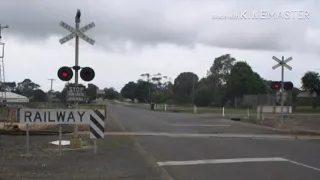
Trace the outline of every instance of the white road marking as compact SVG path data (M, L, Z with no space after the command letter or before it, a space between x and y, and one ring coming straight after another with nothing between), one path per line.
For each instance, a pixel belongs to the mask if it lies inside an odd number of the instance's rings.
M190 165L209 164L220 164L233 163L237 163L256 162L280 162L289 161L285 159L280 157L270 157L268 158L245 158L227 159L212 159L200 160L182 161L172 161L158 162L158 165L161 166L173 166Z
M211 164L221 164L240 163L259 162L287 162L300 166L314 170L320 172L320 168L319 168L302 163L301 163L291 160L279 157L266 157L262 158L245 158L225 159L209 159L197 160L177 161L170 161L158 162L156 163L160 166L179 166L192 165Z
M242 138L261 139L282 139L284 140L289 139L293 139L297 138L293 135L287 135L267 134L237 134L225 133L209 134L189 133L178 133L158 132L105 132L105 135L118 136L157 136L172 137L191 138L191 137L198 138ZM79 132L79 134L88 134L88 132Z
M188 127L227 127L231 125L227 124L169 124L172 126Z
M320 171L320 168L318 168L308 165L294 161L290 160L287 159L288 162L298 165L304 167L312 169L318 171Z

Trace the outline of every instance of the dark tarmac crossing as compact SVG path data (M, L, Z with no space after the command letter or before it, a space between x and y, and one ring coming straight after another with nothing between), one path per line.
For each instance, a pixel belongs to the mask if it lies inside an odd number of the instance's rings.
M222 118L188 114L155 112L116 105L109 105L110 111L123 126L130 132L145 132L154 133L154 135L135 136L140 145L151 155L156 159L158 165L162 167L176 180L205 180L220 179L227 180L231 179L244 180L266 180L270 179L275 180L302 180L300 179L316 180L320 179L320 153L319 155L320 144L320 140L298 140L287 138L281 138L283 135L275 131L249 125L233 122ZM178 133L183 133L183 136L160 136L161 133L173 134ZM195 136L202 133L202 136ZM226 134L232 135L229 138ZM216 136L208 136L212 134Z

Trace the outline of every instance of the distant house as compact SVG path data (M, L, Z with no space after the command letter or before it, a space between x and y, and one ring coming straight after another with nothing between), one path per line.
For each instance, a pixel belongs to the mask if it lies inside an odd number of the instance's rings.
M7 101L5 102L29 102L29 98L26 97L12 92L0 92L0 98L2 102L5 100Z

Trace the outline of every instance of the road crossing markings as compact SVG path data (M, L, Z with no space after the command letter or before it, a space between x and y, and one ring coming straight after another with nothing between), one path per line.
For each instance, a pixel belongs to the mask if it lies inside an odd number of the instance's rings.
M320 168L319 168L302 163L279 157L266 157L262 158L245 158L225 159L211 159L197 160L177 161L170 161L158 162L158 165L161 166L179 166L192 165L211 164L227 164L236 163L263 162L288 162L302 167L311 169L320 172Z
M279 157L269 157L265 158L245 158L227 159L210 159L200 160L182 161L172 161L158 162L158 165L161 166L175 166L190 165L209 164L216 164L239 163L258 162L283 162L287 161L286 159Z
M232 125L228 124L170 124L171 126L186 127L228 127Z
M320 171L320 168L318 168L308 165L294 161L290 160L287 159L288 162L301 166L307 168L312 169L318 171Z

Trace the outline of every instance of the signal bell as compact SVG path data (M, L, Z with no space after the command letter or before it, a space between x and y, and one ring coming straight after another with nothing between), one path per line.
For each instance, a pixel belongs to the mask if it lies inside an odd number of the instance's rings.
M69 81L71 80L73 76L73 72L71 68L65 66L61 67L58 71L58 76L60 80L65 81Z
M89 67L85 67L81 69L80 74L81 79L85 81L90 81L94 79L95 75L95 73L93 69Z

